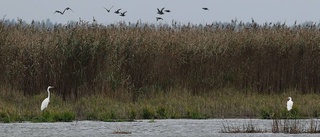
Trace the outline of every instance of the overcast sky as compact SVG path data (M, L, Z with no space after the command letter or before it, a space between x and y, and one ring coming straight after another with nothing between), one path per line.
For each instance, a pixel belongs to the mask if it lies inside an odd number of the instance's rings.
M298 23L300 23L308 21L319 22L320 18L320 0L1 0L0 9L0 17L7 19L15 19L20 18L28 22L33 20L40 21L49 19L54 23L66 23L69 21L78 21L80 18L84 20L92 22L94 16L98 23L107 24L121 21L132 22L136 22L139 20L150 23L171 23L172 20L183 23L187 23L190 22L196 24L202 23L223 22L229 22L233 19L237 19L238 21L251 22L252 17L257 23L272 22L286 22L286 24L293 24L296 19ZM75 12L67 11L64 15L54 14L54 10L62 10L67 7L69 7ZM157 8L161 8L163 7L172 11L170 13L166 13L162 16L157 14ZM113 13L115 10L120 8L128 13L123 17ZM108 13L106 11L103 7L109 8L113 5L112 12ZM164 20L157 22L155 17L162 17ZM202 7L208 7L209 11L202 10Z

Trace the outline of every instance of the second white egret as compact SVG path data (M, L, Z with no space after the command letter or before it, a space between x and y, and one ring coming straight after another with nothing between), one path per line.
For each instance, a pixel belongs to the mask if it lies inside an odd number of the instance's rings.
M287 109L289 112L292 108L293 104L292 98L290 97L288 97L289 100L287 102Z

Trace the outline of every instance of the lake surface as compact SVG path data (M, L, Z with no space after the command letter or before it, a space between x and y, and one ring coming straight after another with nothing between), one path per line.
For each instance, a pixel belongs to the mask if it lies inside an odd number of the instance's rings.
M163 120L137 120L137 122L111 122L89 121L62 122L50 123L31 123L27 122L21 123L0 123L0 136L20 137L27 136L37 136L46 137L59 136L76 137L85 136L83 137L92 136L100 137L105 136L128 136L132 137L137 136L142 137L157 136L161 137L168 136L187 136L191 137L198 136L230 136L245 137L258 136L262 137L275 136L320 136L320 134L305 134L263 133L221 133L224 126L233 127L241 127L244 125L253 124L256 128L265 130L270 132L271 130L272 120L250 119L209 119L201 120L179 119L167 119ZM310 120L301 120L301 123L310 124ZM118 134L115 132L122 132L122 134Z

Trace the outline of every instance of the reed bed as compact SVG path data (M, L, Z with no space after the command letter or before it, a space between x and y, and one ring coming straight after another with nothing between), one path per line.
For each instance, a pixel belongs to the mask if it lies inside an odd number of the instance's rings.
M296 25L289 27L284 24L263 25L236 23L218 26L214 24L209 24L204 26L188 24L177 27L175 23L171 25L155 26L151 24L138 24L134 26L123 23L107 25L80 23L70 25L55 25L51 28L44 25L19 23L9 24L2 20L0 24L0 76L0 93L8 97L14 97L1 102L6 106L1 111L5 113L19 113L23 107L32 107L33 112L28 112L30 116L39 114L35 105L25 106L29 103L39 104L46 93L44 89L49 85L55 86L53 93L58 101L51 101L51 111L58 110L62 106L66 107L63 112L72 112L71 117L75 116L87 119L95 119L99 117L114 118L168 118L189 117L202 118L213 117L260 116L256 112L272 116L276 113L282 116L283 97L292 96L301 116L316 116L320 115L319 107L315 100L319 92L320 64L320 35L318 27L314 24L307 26ZM95 109L89 109L87 104L95 104ZM98 112L108 112L108 114L89 114ZM302 102L311 106L300 107ZM53 104L58 102L60 106L55 108ZM242 100L249 97L253 100ZM71 102L74 106L66 105ZM221 101L215 103L211 100ZM137 104L143 106L137 108ZM300 98L301 94L305 98ZM24 100L22 104L20 99ZM30 102L25 100L34 100Z
M247 123L246 123L241 126L235 125L237 124L227 123L222 123L221 133L265 133L269 132L265 129L258 128L258 124L255 123L251 121Z
M316 134L320 133L319 127L318 120L310 119L310 121L303 120L278 119L274 119L272 122L270 130L264 129L259 128L259 124L255 123L251 121L242 125L243 126L231 123L224 123L222 124L221 133L277 133L296 134Z
M278 119L283 118L288 119L311 118L319 118L320 105L316 104L320 95L315 94L311 95L299 94L295 94L294 106L293 110L298 110L297 114L286 111L286 100L289 93L276 95L262 95L258 93L246 94L237 91L233 89L224 89L223 92L228 94L219 94L220 90L211 93L199 95L193 95L191 91L180 89L173 89L175 90L165 92L163 91L153 91L154 93L146 95L140 95L137 101L131 101L131 96L121 96L114 97L106 95L95 95L82 97L76 100L69 100L63 101L62 96L52 92L50 103L47 109L40 111L40 106L41 102L47 95L45 92L38 95L30 96L24 96L18 91L12 91L5 93L1 93L0 100L0 121L7 122L29 121L38 122L70 121L77 120L97 120L109 122L133 121L137 119L166 119L187 118L196 119L219 118L265 118L265 111L268 110L269 115L273 114L273 117L267 118Z

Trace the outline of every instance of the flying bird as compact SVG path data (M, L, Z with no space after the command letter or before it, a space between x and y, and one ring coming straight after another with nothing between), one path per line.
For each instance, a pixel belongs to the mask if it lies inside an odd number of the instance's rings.
M50 93L49 89L54 87L50 86L48 86L47 90L48 94L48 97L44 99L41 105L41 111L42 111L46 108L47 108L48 105L50 101Z
M112 11L110 10L115 6L112 6L112 7L108 9L104 7L103 8L108 12Z
M290 97L288 97L289 100L287 102L287 109L289 112L292 108L293 104L292 98Z
M158 7L157 10L157 14L162 15L164 14L163 10L166 8L164 6L160 11Z
M157 22L158 20L162 20L164 19L160 17L156 17Z
M170 12L172 11L170 10L164 10L164 11L169 13Z
M121 13L120 12L120 16L124 17L126 12L128 11L126 11Z
M74 11L69 7L66 8L62 11L64 12L62 12L58 10L57 10L53 13L61 13L59 14L63 15L67 9L68 10Z
M122 8L118 9L113 13L119 14L121 9Z
M206 7L201 8L204 10L210 10Z

